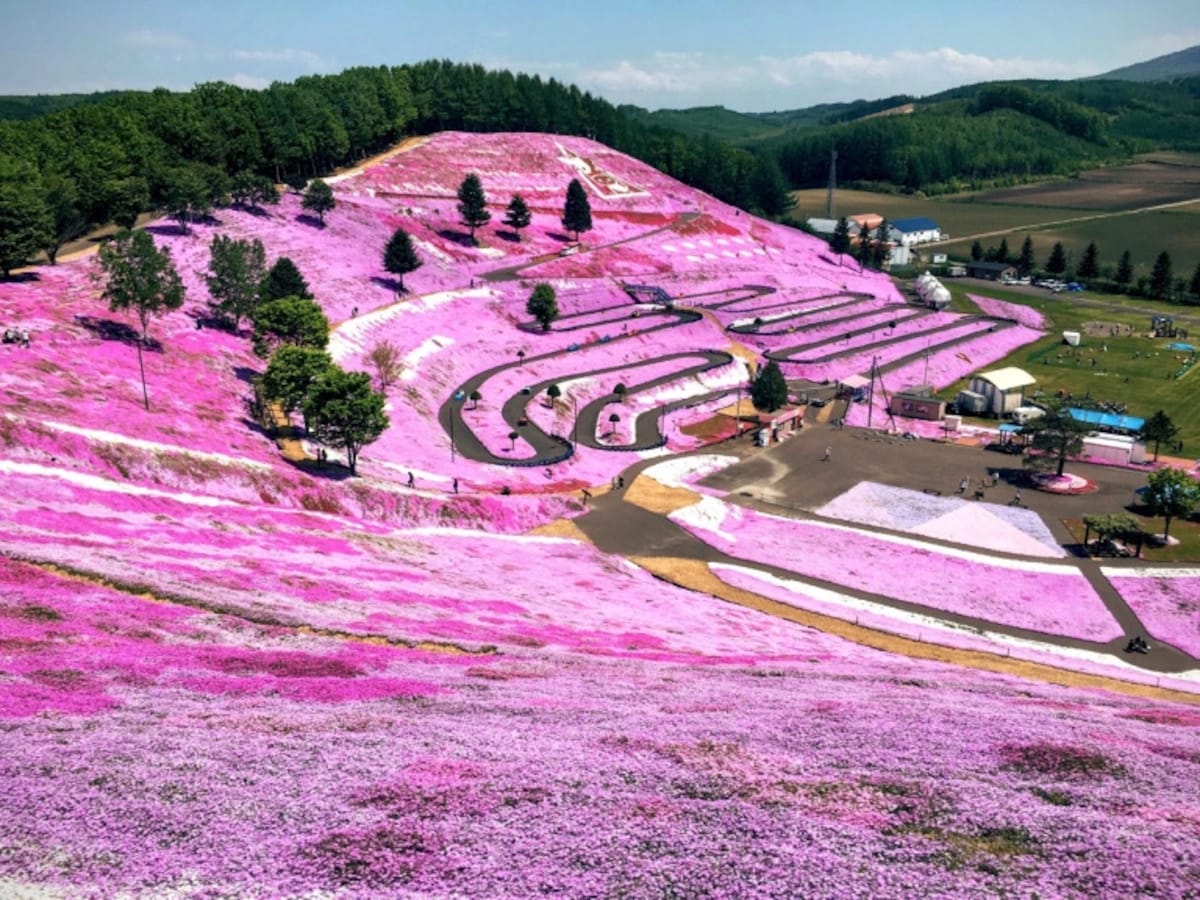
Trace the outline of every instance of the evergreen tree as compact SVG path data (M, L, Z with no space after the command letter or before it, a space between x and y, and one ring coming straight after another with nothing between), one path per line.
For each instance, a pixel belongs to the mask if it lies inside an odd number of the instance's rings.
M324 225L324 215L335 208L336 202L332 190L326 182L320 179L314 179L308 186L304 194L302 202L302 208L308 211L316 213L322 226Z
M1048 259L1046 265L1047 272L1057 275L1065 272L1067 267L1064 247L1061 242L1056 242Z
M1036 265L1031 237L1027 235L1023 242L1020 254L1017 263L1019 274L1023 277L1030 275Z
M1198 263L1190 282L1189 287L1190 293L1197 296L1200 296L1200 263Z
M298 297L311 300L313 297L308 284L292 260L285 256L278 259L267 273L260 286L260 301L265 302L285 297Z
M516 234L519 242L521 230L530 225L531 221L531 213L522 196L518 194L513 196L507 209L506 215L503 221Z
M545 283L538 283L527 301L526 312L540 323L544 330L548 331L552 322L558 317L559 312L553 287Z
M457 192L458 202L458 210L462 224L468 228L472 242L475 242L475 230L490 221L491 215L487 208L487 202L479 176L474 173L470 173L464 178Z
M1133 278L1133 269L1131 261L1130 252L1126 249L1121 255L1115 277L1115 282L1123 288L1129 284Z
M1155 414L1145 421L1139 433L1139 437L1144 441L1154 441L1154 461L1158 462L1160 443L1173 441L1179 435L1179 429L1165 412L1160 409Z
M346 372L332 365L312 383L302 405L308 431L320 444L345 450L350 474L356 474L356 465L362 447L378 439L390 424L385 411L385 395L372 390L369 375L361 372Z
M567 190L563 215L561 221L562 225L566 230L574 233L577 243L581 233L591 230L592 224L590 206L585 189L579 179L572 179Z
M1094 279L1099 275L1098 252L1097 246L1094 242L1090 242L1085 250L1075 273L1077 278L1082 279Z
M756 374L750 385L749 392L751 401L756 409L767 412L772 412L786 405L788 401L788 390L786 382L778 365L774 360L769 360Z
M888 237L890 227L885 218L876 230L876 239L872 247L871 264L876 268L882 270L887 262L890 254L890 248Z
M1070 413L1069 405L1061 401L1052 401L1045 404L1045 414L1023 426L1023 433L1030 435L1032 448L1042 452L1026 457L1025 464L1033 469L1046 469L1056 466L1057 475L1063 475L1066 459L1070 456L1076 456L1082 452L1084 436L1091 430L1091 426L1074 418Z
M1149 289L1151 296L1160 299L1168 299L1172 281L1171 260L1169 254L1164 250L1159 254L1152 270Z
M985 254L981 244L977 239L972 244L970 252L972 260L976 262L983 260Z
M415 251L410 235L402 229L397 228L385 248L383 258L383 266L386 271L398 277L400 291L404 292L403 276L420 268L423 263Z
M211 297L211 306L215 315L221 318L231 318L235 329L240 328L242 318L252 316L260 297L260 287L266 272L264 247L259 239L239 240L218 235L212 238L209 270L206 281Z
M849 251L851 246L849 228L849 223L847 218L843 217L838 221L830 240L830 250L839 256L839 266L841 263L841 257Z
M1004 264L1008 264L1010 261L1010 252L1006 238L1002 238L1000 244L995 253L995 261Z

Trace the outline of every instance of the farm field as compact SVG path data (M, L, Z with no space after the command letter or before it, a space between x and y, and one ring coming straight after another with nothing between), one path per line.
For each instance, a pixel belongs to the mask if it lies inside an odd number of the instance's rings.
M260 213L230 207L185 231L164 220L146 228L180 271L186 304L150 321L145 404L128 315L108 308L90 255L0 281L4 324L29 328L32 342L0 349L0 896L149 897L910 896L1182 894L1200 881L1194 775L1200 719L1200 668L1192 638L1143 657L1121 652L1127 633L1169 629L1179 613L1132 590L1141 620L1107 579L1068 553L1055 517L945 496L933 515L919 484L884 490L923 460L924 473L979 469L979 450L868 431L860 403L837 430L818 413L791 438L760 450L747 437L722 441L720 458L698 436L728 437L753 369L774 356L794 379L842 379L877 361L898 378L920 371L940 389L1048 341L1041 316L918 315L888 276L837 264L821 241L722 204L590 139L549 135L438 133L332 183L337 204L321 225L292 193ZM385 341L403 362L384 394L390 425L350 469L343 451L305 436L281 443L255 417L254 384L266 366L245 335L205 324L213 237L262 240L268 259L291 258L332 325L328 353L354 371ZM805 507L758 512L720 476L837 489L836 524ZM456 212L456 189L467 172L479 173L493 219L470 239ZM399 284L382 269L382 250L397 227L407 231L423 264ZM560 223L564 192L577 177L590 201L594 226L574 241ZM537 283L554 287L563 311L546 329L533 324L525 303ZM534 222L517 236L499 223L513 193L527 198ZM838 446L838 461L816 462L826 440ZM1149 584L1157 567L1126 560ZM1141 473L1119 472L1120 497Z

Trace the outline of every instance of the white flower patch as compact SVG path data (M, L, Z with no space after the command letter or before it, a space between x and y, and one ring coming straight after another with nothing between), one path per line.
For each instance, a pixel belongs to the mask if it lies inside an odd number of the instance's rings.
M702 496L698 502L671 513L669 518L697 529L715 534L730 545L737 544L737 538L734 534L721 530L727 519L735 523L740 517L740 509L714 497Z
M648 477L665 487L679 488L686 487L699 480L738 462L738 457L718 454L702 454L681 458L676 458L656 464L642 471L641 475Z
M454 338L443 336L434 336L427 339L419 346L404 356L403 361L404 369L399 378L404 381L411 381L416 379L419 373L419 364L424 359L455 343Z

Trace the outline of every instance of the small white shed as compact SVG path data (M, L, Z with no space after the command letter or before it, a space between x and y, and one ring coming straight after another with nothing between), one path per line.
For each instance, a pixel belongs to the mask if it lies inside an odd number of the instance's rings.
M1024 389L1036 383L1036 379L1020 368L1014 367L1006 367L999 369L981 373L972 377L968 387L970 391L983 395L987 400L986 412L999 416L1009 413L1023 405L1024 397Z

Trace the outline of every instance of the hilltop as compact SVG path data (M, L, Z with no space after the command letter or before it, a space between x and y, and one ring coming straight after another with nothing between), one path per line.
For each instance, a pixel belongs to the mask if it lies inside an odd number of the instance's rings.
M1193 569L1137 565L1102 569L1070 559L1033 510L871 483L924 444L858 427L886 419L882 396L852 406L838 431L817 405L805 429L761 452L738 435L750 371L772 360L799 390L831 397L834 382L879 364L890 384L950 383L1040 336L1037 311L983 300L976 315L914 306L890 279L830 254L824 242L739 210L593 140L560 134L445 132L399 145L369 167L330 179L337 204L322 227L291 193L264 209L221 208L185 233L164 219L146 227L177 265L189 297L182 308L152 321L145 361L150 410L144 409L130 317L107 309L93 254L29 269L0 286L5 322L31 331L31 346L0 345L0 660L0 890L11 895L462 896L733 894L832 896L1009 893L1092 896L1146 888L1173 895L1196 883L1194 778L1197 680ZM205 274L213 236L262 239L269 259L292 258L332 325L330 355L352 370L382 341L398 349L402 371L386 393L390 426L350 477L336 451L321 465L311 439L281 447L256 410L255 381L265 368L246 335L207 326ZM456 191L467 172L479 173L492 217L472 241L458 218ZM406 229L423 264L399 285L382 267L382 249L396 228ZM570 179L584 184L594 225L575 240L560 222ZM546 330L531 322L525 303L538 282L554 286L561 314ZM615 556L585 538L593 514L638 552ZM516 192L532 209L532 225L515 235L499 221ZM787 505L793 482L836 495L817 510ZM1131 622L1156 645L1144 659L1120 652ZM816 462L827 439L839 457Z
M1189 48L1135 64L1111 70L1094 78L1105 79L1144 82L1168 81L1200 75L1200 45Z

